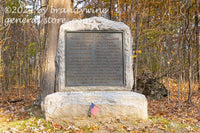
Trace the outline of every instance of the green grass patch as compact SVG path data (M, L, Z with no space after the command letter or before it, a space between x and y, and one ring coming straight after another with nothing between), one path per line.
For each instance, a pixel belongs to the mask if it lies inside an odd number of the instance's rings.
M180 122L166 119L167 118L161 117L150 117L149 119L151 120L153 124L154 124L158 127L162 127L160 128L163 129L163 130L171 132L182 131L188 130L189 132L189 130L194 131L192 130L196 131L199 130L198 127L195 126L190 124L184 124Z
M28 131L26 132L33 130L39 130L37 131L44 130L50 130L48 129L52 130L54 128L51 125L51 123L44 120L43 118L41 119L35 117L31 117L31 118L23 120L18 120L4 123L5 126L1 126L0 128L0 132L4 131L5 130L9 130L24 131Z

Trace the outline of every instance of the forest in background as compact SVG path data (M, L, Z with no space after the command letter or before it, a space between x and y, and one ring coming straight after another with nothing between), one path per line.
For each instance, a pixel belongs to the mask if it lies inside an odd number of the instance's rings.
M200 81L199 60L200 60L199 35L199 22L200 2L197 0L118 0L77 0L73 2L73 9L91 9L82 13L78 12L72 12L72 19L77 19L86 18L94 16L101 16L109 19L115 21L123 22L129 26L132 32L133 40L133 46L134 70L135 80L142 75L152 75L162 83L165 78L165 82L169 82L169 78L175 80L179 85L179 92L183 91L184 88L189 88L188 97L188 101L191 102L191 98L195 89L199 89L198 85ZM1 0L0 35L1 38L0 43L0 79L1 97L6 97L6 92L14 87L19 90L18 95L24 95L26 100L30 87L38 89L40 85L41 74L43 70L43 62L45 47L45 23L41 22L42 23L8 23L8 18L16 18L37 19L41 20L44 18L44 14L41 9L45 9L47 7L41 5L40 0ZM102 14L97 10L108 9L107 13ZM25 92L21 92L19 88L25 88ZM135 88L137 88L137 82L135 82ZM187 87L182 85L188 83ZM169 88L168 84L165 88Z
M45 43L47 39L47 24L43 21L46 16L44 13L49 3L45 0L41 4L40 0L0 0L0 131L19 132L55 132L59 131L64 132L93 132L97 131L120 132L196 132L200 131L200 116L199 112L200 108L199 104L200 98L199 84L200 82L200 59L199 34L200 0L71 0L73 9L85 9L84 13L73 11L69 19L77 19L88 18L94 16L104 17L111 20L122 22L128 25L132 31L133 43L134 74L135 83L133 91L136 91L142 85L137 82L141 78L145 82L155 80L163 84L168 91L168 97L158 100L148 99L148 108L149 120L145 122L114 118L110 121L102 120L97 121L93 116L86 122L83 118L79 118L71 123L65 123L61 125L51 122L46 122L42 113L37 106L33 106L34 101L36 100L40 90L45 69L44 65L45 63L47 44ZM9 18L16 19L33 19L40 20L40 23L9 23ZM100 10L109 11L105 13L95 12Z

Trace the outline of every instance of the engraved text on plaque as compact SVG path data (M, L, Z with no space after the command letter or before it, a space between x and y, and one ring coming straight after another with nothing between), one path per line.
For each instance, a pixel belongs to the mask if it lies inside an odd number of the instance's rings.
M124 85L124 72L123 49L123 32L108 32L104 31L90 32L83 31L85 32L66 32L65 56L65 86L120 86Z

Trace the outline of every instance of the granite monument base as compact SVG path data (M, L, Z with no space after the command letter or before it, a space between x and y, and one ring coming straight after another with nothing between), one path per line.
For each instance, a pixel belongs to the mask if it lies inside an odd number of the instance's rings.
M59 92L51 94L47 96L42 104L42 109L45 113L46 120L63 121L72 120L78 118L84 118L88 117L88 111L91 104L92 102L100 108L99 112L94 116L98 119L99 118L106 117L110 118L115 117L121 117L125 118L140 119L144 120L148 118L147 107L147 101L145 96L141 94L132 92L124 91L96 91L94 92Z

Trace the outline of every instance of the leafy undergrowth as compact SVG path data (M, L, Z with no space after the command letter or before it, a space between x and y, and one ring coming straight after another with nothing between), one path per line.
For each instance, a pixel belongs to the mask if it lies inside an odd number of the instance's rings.
M148 107L149 119L145 121L134 120L118 118L114 118L109 120L103 119L101 120L94 117L88 118L86 120L82 118L63 123L60 125L53 122L46 122L40 108L37 106L32 106L38 92L33 89L29 89L29 95L27 101L21 100L25 97L22 95L18 96L19 89L14 88L7 93L1 100L0 105L0 132L12 132L16 133L18 132L47 133L56 132L61 133L66 132L77 132L81 133L86 132L134 132L191 132L200 132L200 91L197 89L194 90L194 94L192 98L192 103L188 104L186 101L188 92L187 89L183 90L179 90L179 97L178 94L178 88L176 83L170 82L170 97L159 101L153 100L148 100ZM24 88L19 91L24 93Z

